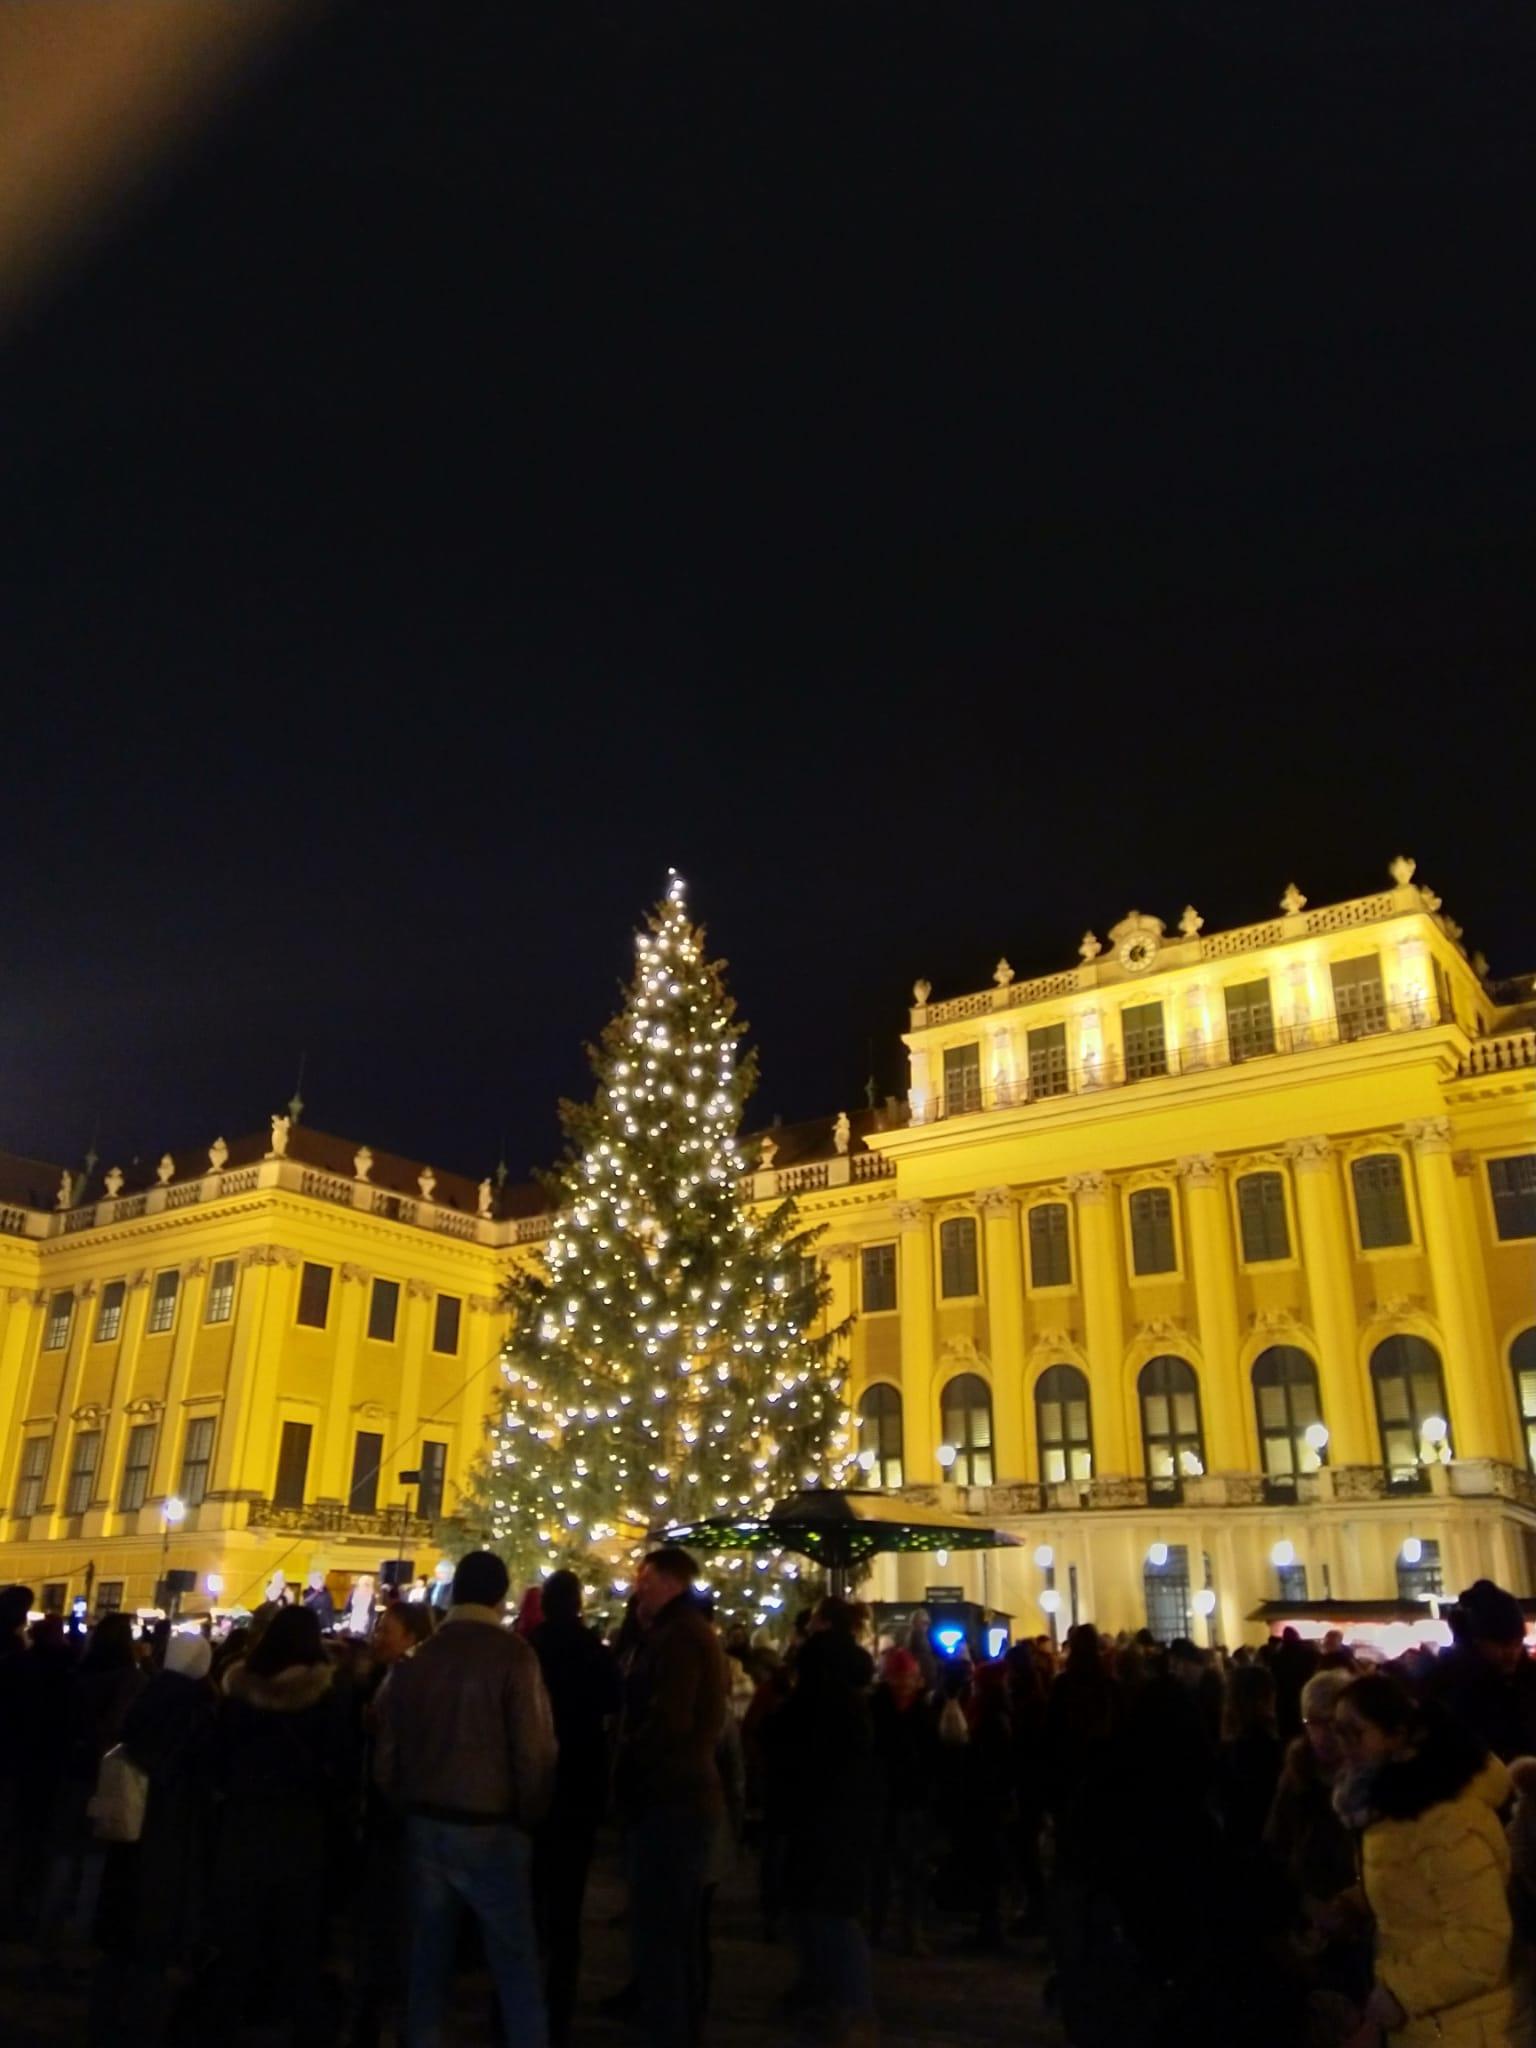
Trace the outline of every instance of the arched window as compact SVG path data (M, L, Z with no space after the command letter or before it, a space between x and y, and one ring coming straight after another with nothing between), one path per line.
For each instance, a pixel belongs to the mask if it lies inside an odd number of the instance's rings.
M902 1399L897 1387L878 1382L867 1389L859 1402L859 1464L869 1483L881 1487L900 1487L903 1483L903 1422Z
M1268 1348L1255 1360L1252 1375L1264 1474L1271 1483L1291 1484L1299 1474L1316 1472L1324 1461L1327 1439L1322 1424L1317 1370L1309 1355L1294 1346L1280 1346Z
M956 1452L948 1474L957 1483L965 1485L991 1485L994 1477L992 1412L989 1388L977 1374L961 1374L948 1382L941 1396L941 1421L943 1441Z
M1536 1326L1518 1333L1510 1348L1510 1360L1530 1468L1536 1473Z
M1205 1461L1197 1380L1191 1366L1184 1359L1162 1354L1149 1360L1142 1370L1138 1382L1147 1473L1153 1497L1178 1499L1185 1478L1204 1475Z
M1419 1483L1425 1466L1439 1456L1442 1445L1449 1455L1448 1416L1439 1353L1424 1339L1416 1335L1396 1334L1383 1340L1372 1354L1371 1369L1384 1462L1392 1481Z
M1065 1362L1048 1368L1037 1381L1035 1397L1041 1480L1046 1483L1089 1480L1092 1476L1092 1451L1089 1382L1081 1369Z

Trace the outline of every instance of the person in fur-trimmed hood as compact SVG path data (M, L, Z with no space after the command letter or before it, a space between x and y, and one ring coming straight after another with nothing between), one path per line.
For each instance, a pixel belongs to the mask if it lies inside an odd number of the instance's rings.
M224 1673L219 1775L224 1794L214 1878L216 1925L243 1930L281 1925L285 1929L283 1970L237 1972L236 1996L246 1993L248 2017L259 2021L284 2020L296 2041L324 2031L318 1980L326 1951L328 1907L345 1849L348 1801L355 1776L355 1750L345 1691L325 1653L315 1613L297 1606L277 1611L249 1655Z
M1433 1707L1420 1706L1396 1680L1384 1674L1357 1678L1339 1697L1334 1724L1345 1762L1334 1790L1335 1805L1345 1823L1360 1832L1362 1883L1376 1924L1375 1983L1364 2011L1361 2042L1383 2028L1396 2048L1506 2048L1511 2018L1509 1962L1512 1923L1506 1895L1510 1858L1498 1811L1511 1797L1510 1773L1473 1735Z

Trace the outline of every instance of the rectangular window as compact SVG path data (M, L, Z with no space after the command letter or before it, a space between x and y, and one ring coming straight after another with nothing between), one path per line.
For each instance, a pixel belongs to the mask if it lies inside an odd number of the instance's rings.
M348 1508L355 1513L372 1513L376 1509L379 1477L384 1451L383 1433L360 1431L355 1436L351 1481L348 1498Z
M204 1501L208 1490L215 1430L215 1418L210 1415L190 1419L186 1430L178 1491L179 1496L188 1507L196 1507Z
M1489 1160L1488 1165L1489 1184L1493 1202L1496 1232L1499 1239L1505 1241L1536 1237L1536 1153Z
M447 1444L442 1442L423 1441L421 1452L421 1478L418 1494L417 1513L423 1520L436 1520L442 1512L446 1472Z
M50 1300L43 1344L44 1351L62 1350L67 1346L72 1322L74 1299L71 1290L62 1290L53 1294Z
M332 1270L329 1266L306 1261L302 1268L296 1322L303 1326L323 1329L327 1322L332 1276Z
M1168 1072L1162 1003L1151 1003L1128 1008L1121 1013L1126 1077L1127 1082L1164 1075Z
M1330 967L1336 1016L1341 1040L1348 1041L1387 1030L1387 1012L1379 954L1333 962Z
M978 1110L981 1106L981 1076L979 1043L970 1044L946 1049L944 1053L944 1089L946 1114L956 1114Z
M1307 1569L1304 1565L1294 1564L1276 1567L1278 1584L1278 1598L1287 1603L1305 1603L1308 1599Z
M861 1257L861 1296L863 1311L867 1313L887 1312L897 1308L897 1248L894 1243L864 1247Z
M126 1448L118 1510L132 1513L143 1506L148 1492L157 1427L150 1423L135 1425L130 1429Z
M122 1607L125 1581L100 1581L96 1591L96 1611L99 1616L120 1611Z
M1242 1175L1236 1183L1243 1259L1247 1265L1288 1258L1290 1251L1283 1176L1276 1171Z
M1444 1592L1443 1571L1439 1542L1433 1539L1423 1539L1418 1542L1417 1554L1410 1559L1399 1554L1397 1565L1398 1597L1403 1600L1426 1600Z
M21 1519L36 1513L41 1504L51 1444L51 1435L26 1438L23 1447L15 1513Z
M214 1262L210 1276L204 1320L209 1324L220 1324L228 1321L232 1318L236 1279L236 1262L232 1258Z
M1048 1203L1034 1206L1028 1211L1028 1230L1031 1285L1036 1289L1070 1286L1071 1282L1071 1264L1069 1214L1066 1204Z
M1031 1029L1027 1034L1028 1087L1031 1099L1064 1095L1068 1092L1069 1082L1065 1023Z
M1350 1163L1361 1245L1365 1251L1411 1244L1412 1239L1402 1161L1396 1154L1388 1153L1361 1156Z
M101 1445L101 1433L99 1429L77 1431L74 1442L72 1462L67 1485L65 1512L70 1515L82 1515L90 1506Z
M946 1298L971 1297L979 1293L976 1222L972 1217L949 1218L940 1225L941 1279L940 1293Z
M399 1283L389 1279L377 1278L372 1282L367 1330L368 1339L385 1342L393 1342L396 1334L400 1290Z
M277 1475L272 1498L275 1506L300 1507L304 1504L313 1425L285 1420L282 1427Z
M105 1284L100 1297L95 1334L95 1342L110 1342L116 1340L120 1331L125 1295L125 1281L115 1280Z
M1171 1190L1159 1187L1139 1190L1130 1196L1133 1269L1138 1276L1151 1275L1175 1271L1177 1266Z
M436 1353L455 1356L459 1347L462 1302L460 1297L440 1293L436 1298L432 1349Z
M159 1273L155 1279L147 1328L149 1334L161 1334L171 1330L174 1323L180 1276L176 1268Z
M46 1582L42 1589L42 1611L48 1615L63 1615L66 1605L68 1589L67 1582Z
M1230 1059L1235 1062L1274 1053L1276 1049L1270 989L1267 978L1229 987L1225 991L1225 1000Z

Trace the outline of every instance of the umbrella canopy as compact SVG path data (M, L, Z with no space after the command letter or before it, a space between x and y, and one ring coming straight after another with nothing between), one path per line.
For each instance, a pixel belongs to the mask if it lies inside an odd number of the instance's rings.
M764 1517L726 1516L673 1525L659 1533L664 1540L712 1550L788 1549L828 1568L845 1571L879 1554L1020 1547L1020 1540L976 1518L905 1502L898 1496L871 1490L814 1489L795 1494L775 1504Z

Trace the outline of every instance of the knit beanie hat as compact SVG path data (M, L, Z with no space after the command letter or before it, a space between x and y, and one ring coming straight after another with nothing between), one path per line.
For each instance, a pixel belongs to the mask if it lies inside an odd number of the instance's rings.
M199 1633L174 1633L167 1642L164 1669L193 1680L202 1680L208 1676L212 1660L211 1644Z

